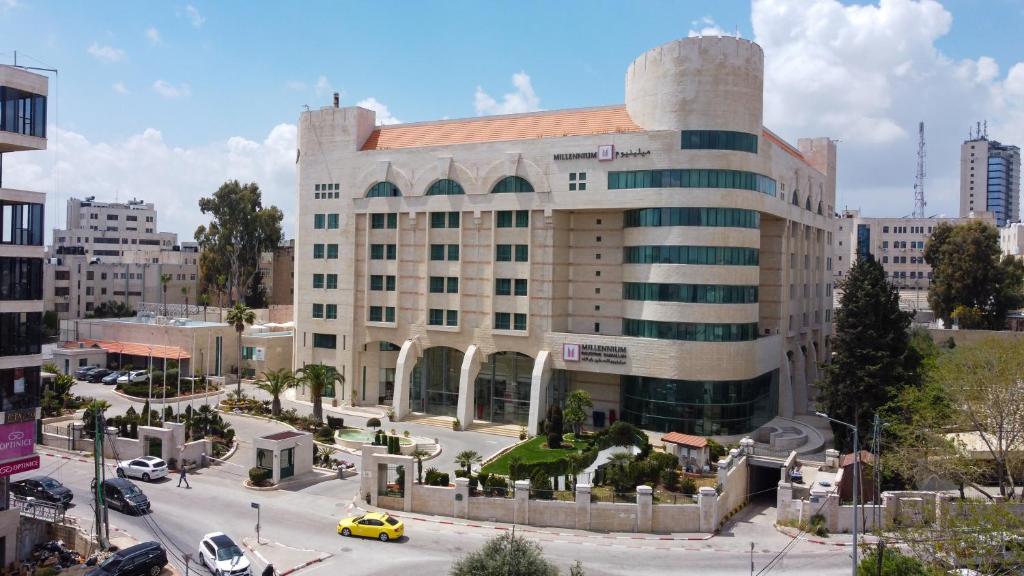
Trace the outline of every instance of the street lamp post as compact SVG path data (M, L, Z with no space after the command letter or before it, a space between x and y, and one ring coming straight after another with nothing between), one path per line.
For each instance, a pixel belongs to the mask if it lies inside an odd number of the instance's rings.
M153 383L152 372L152 346L147 346L149 353L149 367L147 376L149 392L148 393L148 397L150 405L150 410L147 414L147 426L151 426L152 400L152 387ZM129 374L128 380L131 381L131 375Z
M852 572L853 576L857 576L858 560L858 510L860 475L859 436L858 427L843 421L834 419L821 412L816 412L815 414L832 422L843 425L851 429L853 436L854 473L853 488L853 504L852 538L853 542L852 559Z

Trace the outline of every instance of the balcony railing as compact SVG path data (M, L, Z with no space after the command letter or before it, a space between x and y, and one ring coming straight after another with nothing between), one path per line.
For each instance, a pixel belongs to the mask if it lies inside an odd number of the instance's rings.
M24 498L12 495L9 500L9 509L19 509L21 515L34 518L53 523L63 522L66 509L64 505L51 503L38 500L31 498Z

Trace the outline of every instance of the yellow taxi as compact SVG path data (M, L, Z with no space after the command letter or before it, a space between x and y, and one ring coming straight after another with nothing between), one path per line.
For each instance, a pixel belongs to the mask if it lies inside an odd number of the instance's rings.
M393 539L399 539L403 535L404 525L400 520L385 513L377 513L371 512L363 515L350 517L340 520L337 526L337 533L346 536L358 536L376 538L383 542Z

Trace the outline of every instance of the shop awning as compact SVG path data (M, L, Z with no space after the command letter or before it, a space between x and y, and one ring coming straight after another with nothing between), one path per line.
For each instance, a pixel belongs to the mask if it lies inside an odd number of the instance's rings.
M84 339L79 342L86 347L98 346L103 349L109 354L119 354L133 356L158 358L176 360L190 359L190 354L181 347L175 346L152 345L137 343L114 341ZM65 347L78 347L77 343L73 342L65 345Z

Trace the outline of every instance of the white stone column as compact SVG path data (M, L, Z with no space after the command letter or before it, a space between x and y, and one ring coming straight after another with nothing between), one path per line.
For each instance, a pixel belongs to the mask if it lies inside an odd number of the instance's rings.
M576 499L576 529L583 530L589 530L591 519L591 501L592 485L580 482L577 482L575 495Z
M396 366L395 382L393 400L393 407L395 420L400 420L409 414L410 410L409 402L410 378L414 367L420 356L419 348L415 340L409 339L404 342L401 348Z
M784 417L792 417L794 413L793 403L794 405L791 377L790 362L784 351L779 372L779 414Z
M470 345L465 353L460 372L459 395L457 409L457 415L461 430L467 430L474 420L475 400L475 382L480 370L480 359L481 353L476 345Z
M793 385L794 391L794 407L794 414L804 414L807 412L808 400L808 395L805 364L806 357L798 346L794 354L793 371L795 376Z
M791 504L793 492L793 487L791 482L779 481L777 491L777 517L776 522L780 522L792 519L792 506Z
M705 486L699 489L698 497L699 513L699 531L703 533L713 533L717 527L717 495L716 491L713 487Z
M636 487L637 509L637 532L651 532L653 527L653 489L649 486L642 485Z
M370 505L377 506L378 479L377 476L378 470L376 454L382 454L386 451L386 447L382 446L374 446L370 444L363 444L361 451L361 460L359 468L360 478L360 491L359 498L361 502L366 502L365 495L370 493Z
M408 512L412 512L413 508L413 490L415 478L415 468L414 470L415 460L410 456L398 457L403 460L399 465L404 466L404 503L404 511Z
M516 480L514 486L514 501L515 505L514 512L514 523L518 524L529 525L529 504L530 480Z
M531 379L530 402L528 420L528 431L529 435L539 434L538 425L548 408L546 391L551 377L551 363L550 354L547 350L543 350L538 353L534 366Z
M455 478L454 482L455 486L455 490L453 508L453 516L457 518L468 518L469 496L469 478Z

